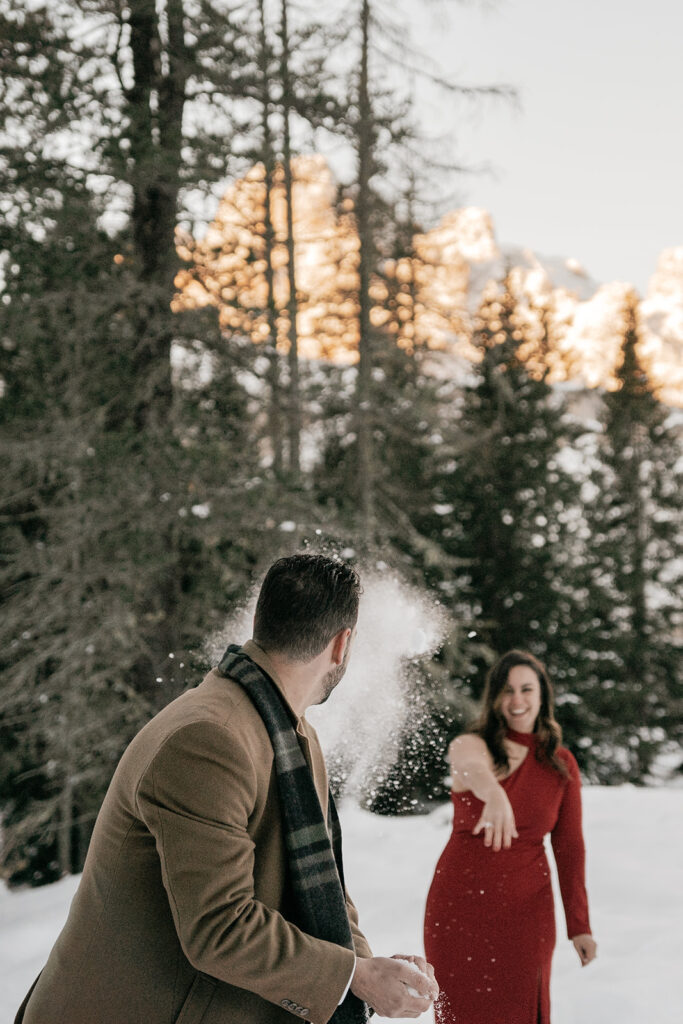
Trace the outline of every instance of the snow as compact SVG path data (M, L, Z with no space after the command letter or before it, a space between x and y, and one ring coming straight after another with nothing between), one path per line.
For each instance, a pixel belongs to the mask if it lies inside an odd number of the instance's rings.
M553 1024L640 1024L651 1019L659 1024L679 1024L683 1007L683 875L681 853L683 846L683 788L585 787L584 810L588 860L588 882L593 928L599 947L597 961L582 970L559 917L552 986ZM421 953L422 910L433 869L450 831L450 807L442 806L427 816L388 818L372 815L348 801L341 806L347 883L360 912L361 923L376 955ZM0 1024L10 1024L22 997L42 965L65 918L79 879L69 878L49 887L13 892L0 888ZM420 1019L430 1024L431 1013ZM377 1024L387 1019L374 1017Z
M363 591L353 651L343 685L338 687L324 705L308 708L307 717L317 730L334 776L343 776L345 793L353 796L367 790L378 770L393 763L400 737L411 724L407 697L411 689L411 671L417 661L428 656L439 647L445 631L446 617L443 606L419 589L407 584L379 561L360 566ZM205 654L211 665L218 662L228 643L250 636L257 596L256 589L221 629L207 639Z
M308 708L307 718L315 726L333 774L344 776L344 794L355 796L369 789L379 770L386 769L395 761L400 738L411 726L412 718L408 697L414 685L411 681L411 669L440 646L445 630L446 618L444 608L431 596L408 584L380 562L360 568L363 591L352 655L342 686L337 687L325 704Z
M423 979L428 978L427 974L422 972L422 971L418 965L412 961L406 961L406 966L414 972L419 973ZM413 996L419 996L419 992L413 986L407 985L406 987L409 994Z

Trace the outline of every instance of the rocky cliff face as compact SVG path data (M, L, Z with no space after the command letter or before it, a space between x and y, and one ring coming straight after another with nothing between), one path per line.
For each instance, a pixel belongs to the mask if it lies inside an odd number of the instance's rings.
M647 294L641 305L645 328L645 345L647 353L647 364L651 369L652 377L662 386L662 397L673 404L683 405L683 246L663 250L656 269L650 281Z
M525 248L500 248L496 241L492 218L485 209L466 208L447 214L436 228L418 237L416 249L432 270L428 285L431 301L454 312L458 308L466 321L478 306L484 288L492 279L501 281L508 273L515 292L530 306L546 310L555 330L556 354L553 373L556 380L571 379L588 387L611 386L619 353L624 304L633 287L627 282L600 283L592 279L576 258L544 257ZM643 361L664 402L683 406L683 246L663 250L644 299L640 302ZM466 352L467 343L462 334L455 337L436 336L438 347L453 345L457 351Z
M547 257L521 247L501 247L496 240L492 216L485 208L465 207L447 213L435 228L414 237L415 264L411 271L394 264L393 274L414 276L413 339L418 344L453 354L455 367L477 357L471 345L472 322L485 288L507 277L520 302L520 317L534 329L542 315L551 335L548 356L553 381L573 381L580 387L612 386L620 347L625 300L634 290L627 282L596 282L575 258ZM358 341L356 307L358 242L350 199L338 205L336 181L322 156L307 156L295 160L294 229L298 288L301 294L298 318L300 353L305 358L331 358L345 362L355 361ZM223 327L262 340L266 290L263 254L263 169L257 166L229 187L203 240L184 239L178 248L189 264L178 276L177 308L211 303L218 306ZM664 250L640 306L643 361L664 402L683 406L683 246ZM278 177L271 206L277 244L273 259L275 298L278 309L285 309L288 291L285 248L286 220L282 182ZM377 305L372 320L378 327L386 323L386 288L377 281L371 294ZM277 343L286 347L286 319L280 318Z

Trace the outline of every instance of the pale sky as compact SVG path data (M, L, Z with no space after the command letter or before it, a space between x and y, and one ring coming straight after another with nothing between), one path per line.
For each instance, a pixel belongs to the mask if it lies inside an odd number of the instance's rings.
M457 182L460 204L486 207L492 214L498 242L526 246L545 256L575 257L599 281L627 280L643 294L662 248L683 245L683 3L679 0L500 0L495 3L400 0L400 6L408 11L415 42L435 55L443 71L468 84L510 83L519 90L520 110L488 100L476 108L419 89L419 108L426 123L439 129L454 128L461 162L494 164L497 176L466 176Z

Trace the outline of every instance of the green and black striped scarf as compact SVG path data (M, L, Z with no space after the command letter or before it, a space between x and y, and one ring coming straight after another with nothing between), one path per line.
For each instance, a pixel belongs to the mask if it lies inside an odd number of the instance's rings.
M350 949L354 948L345 897L340 824L331 791L329 795L328 825L326 825L311 771L296 734L296 720L272 679L236 645L230 645L217 667L221 673L235 680L244 688L264 721L273 747L293 895L294 923L306 933ZM371 1014L370 1008L349 991L331 1018L332 1024L365 1024Z

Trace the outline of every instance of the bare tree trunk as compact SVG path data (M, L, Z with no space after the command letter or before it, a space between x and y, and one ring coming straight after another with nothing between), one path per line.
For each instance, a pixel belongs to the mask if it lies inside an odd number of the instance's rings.
M368 74L370 12L368 0L361 0L361 33L362 37L359 82L357 140L358 175L357 179L356 218L360 245L359 256L359 355L356 402L358 466L358 481L362 530L366 542L371 544L374 531L374 487L370 387L372 367L370 308L370 279L374 247L370 214L370 187L374 142L374 136Z
M163 424L170 410L172 398L170 352L172 338L171 303L174 277L178 264L174 239L182 144L182 124L187 75L182 0L167 0L165 15L166 41L162 40L155 0L131 0L129 25L133 70L133 85L125 91L125 114L129 121L130 156L134 167L131 177L133 193L132 230L141 286L136 313L136 346L133 355L132 377L136 388L132 420L139 430L151 423Z
M259 57L261 81L262 137L264 172L264 251L267 298L266 303L266 316L269 334L267 348L270 361L270 384L271 392L270 415L270 431L273 459L273 470L280 477L283 470L282 407L279 357L277 349L277 312L274 291L273 254L275 238L271 209L275 163L270 122L272 106L269 77L269 53L266 29L265 0L259 0L260 32L260 50Z
M649 638L647 628L648 617L646 591L647 568L646 563L647 537L647 514L644 507L641 478L645 456L644 435L647 431L643 424L637 423L632 426L632 441L633 449L631 473L631 480L634 515L632 538L632 561L631 621L632 639L631 670L635 680L640 681L644 678Z
M406 248L410 274L409 278L410 316L409 321L412 331L412 335L410 339L410 346L416 362L420 348L418 336L417 313L417 307L419 291L416 273L416 253L414 240L415 236L415 209L416 185L415 172L411 169L407 199L407 219L409 238ZM417 364L413 362L413 367Z
M296 284L293 197L293 180L290 126L290 114L292 102L289 62L290 57L287 0L281 0L281 18L280 29L281 51L280 71L281 77L283 117L283 161L287 226L288 278L289 291L288 300L288 320L289 351L288 355L289 381L287 408L289 451L289 470L294 480L298 478L300 470L300 448L301 414L297 321L298 302Z

